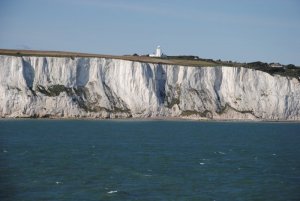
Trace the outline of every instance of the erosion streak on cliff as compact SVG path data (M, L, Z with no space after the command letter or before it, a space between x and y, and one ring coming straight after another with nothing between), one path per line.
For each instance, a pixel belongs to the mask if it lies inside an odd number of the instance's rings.
M81 57L69 58L60 57L10 56L1 55L0 60L0 117L82 117L105 118L142 117L177 117L219 119L253 119L276 120L300 120L300 82L296 79L277 75L273 76L265 72L239 67L193 67L136 62L117 59L103 58L85 58Z

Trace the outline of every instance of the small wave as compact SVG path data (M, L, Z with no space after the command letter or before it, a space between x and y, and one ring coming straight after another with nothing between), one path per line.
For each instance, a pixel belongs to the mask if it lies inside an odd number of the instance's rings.
M215 154L226 155L226 153L224 152L217 151L219 152L214 152Z
M62 182L58 181L54 182L58 185L63 183Z
M117 193L119 191L115 190L113 190L106 193L110 194Z
M151 177L153 175L147 174L143 175L146 177Z
M198 163L201 165L205 165L206 164L202 162Z

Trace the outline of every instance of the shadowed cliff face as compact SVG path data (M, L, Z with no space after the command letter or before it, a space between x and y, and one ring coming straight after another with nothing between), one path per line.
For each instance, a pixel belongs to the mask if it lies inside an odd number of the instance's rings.
M24 79L25 77L26 84L28 88L32 88L33 87L33 83L35 74L34 69L30 62L26 61L23 59L22 58L23 73Z
M263 72L245 68L225 67L190 67L145 63L120 60L116 59L86 58L27 57L0 56L0 117L80 117L104 118L147 117L179 117L201 119L253 119L276 120L300 120L300 85L298 80L280 76L273 76Z

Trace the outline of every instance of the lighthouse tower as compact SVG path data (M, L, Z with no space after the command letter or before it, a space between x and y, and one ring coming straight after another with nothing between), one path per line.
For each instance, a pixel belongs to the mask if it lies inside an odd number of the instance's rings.
M160 46L157 46L156 53L156 57L161 57L162 56L162 52Z
M163 54L162 53L160 46L157 46L156 50L157 51L153 54L148 55L151 57L162 57Z

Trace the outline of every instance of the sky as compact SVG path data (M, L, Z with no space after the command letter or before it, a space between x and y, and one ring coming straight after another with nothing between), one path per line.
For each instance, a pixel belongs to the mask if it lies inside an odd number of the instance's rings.
M119 55L132 54L146 54L153 53L157 45L161 46L163 52L168 55L194 55L203 58L219 59L243 62L249 62L258 61L300 65L300 0L153 0L149 1L143 0L0 0L0 48L17 49L52 50Z

